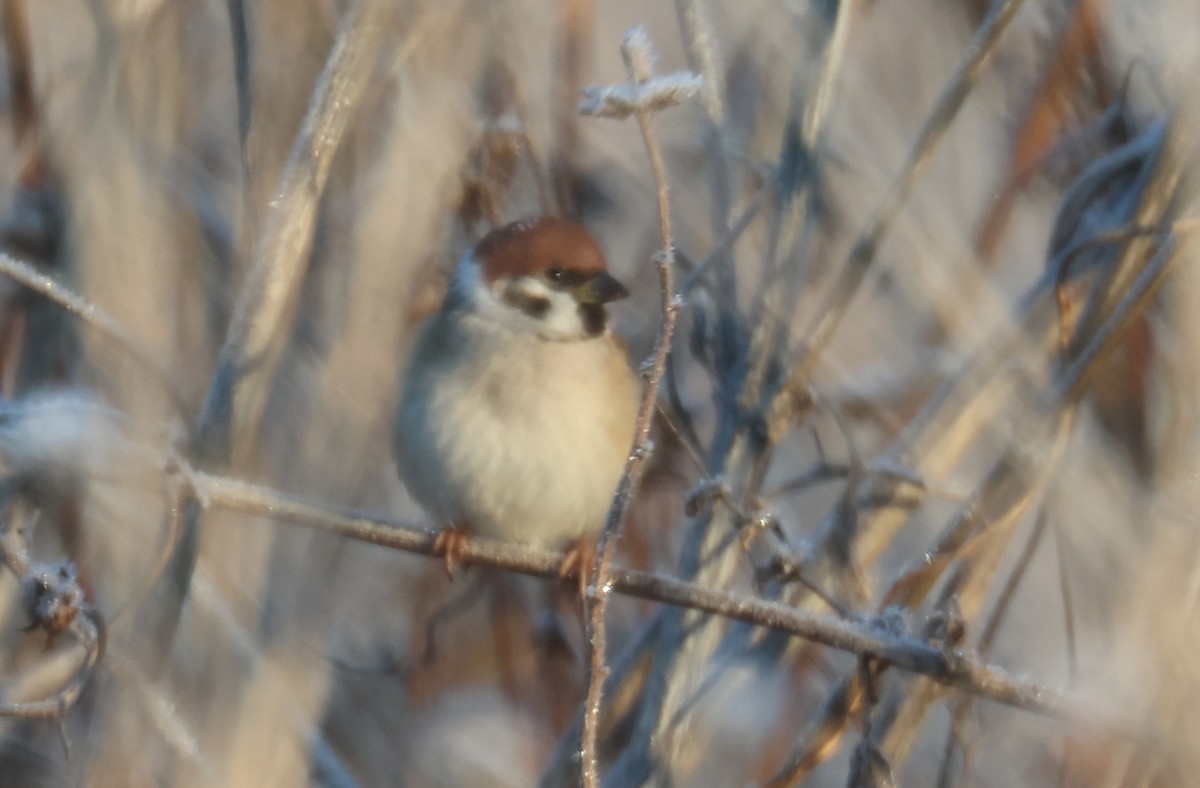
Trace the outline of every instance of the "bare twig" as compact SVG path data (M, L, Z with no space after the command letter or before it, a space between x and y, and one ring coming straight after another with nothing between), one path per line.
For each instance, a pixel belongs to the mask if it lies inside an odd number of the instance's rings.
M966 654L945 651L911 636L892 634L887 629L721 590L712 589L659 574L613 567L609 580L610 591L744 622L795 635L843 651L876 658L981 697L1052 717L1073 717L1087 712L1081 701L1068 694L1013 677ZM198 471L193 477L198 493L212 506L280 523L291 523L367 543L440 559L433 545L439 533L393 519L332 510L263 487ZM564 555L539 548L475 537L463 546L462 563L491 567L542 578L557 578Z
M231 47L233 58L239 140L243 158L243 168L246 169L246 147L251 125L253 100L252 65L249 28L245 0L227 0L227 12L229 20Z
M152 352L113 317L52 277L39 271L32 265L0 252L0 273L57 305L80 320L107 340L123 350L158 381L170 398L179 415L184 418L190 411L182 392L176 386L168 370L157 360Z
M1073 684L1078 677L1077 630L1075 616L1075 608L1069 571L1066 539L1061 527L1056 523L1052 526L1054 533L1059 592L1063 608L1063 622L1066 645L1066 656L1069 681Z
M635 709L653 652L653 647L663 620L661 609L646 622L626 646L622 653L610 661L610 670L603 693L610 697L609 713L601 720L612 727L620 724L615 707L620 699L625 698L628 705ZM569 728L560 736L553 753L539 780L539 787L548 788L578 784L580 756L579 746L583 721L583 709L579 708Z
M676 9L683 35L690 68L702 77L703 81L700 90L701 103L714 127L721 128L725 113L725 101L722 91L723 68L706 6L705 0L676 0Z
M976 591L986 583L970 574L980 560L968 561L963 557L969 553L991 559L1001 554L1021 515L1039 492L1047 475L1042 464L1053 468L1065 444L1065 420L1060 416L1052 447L1043 449L1041 430L1045 425L1044 418L1026 425L1013 449L995 465L972 497L963 503L934 545L899 576L881 602L879 616L898 606L911 610L918 609L939 578L957 561L960 566L957 578L964 586L972 579ZM772 784L796 785L818 764L835 753L841 736L851 724L852 711L859 706L865 687L853 674L844 678L826 703L824 715L801 740L772 780ZM872 726L873 735L884 737L893 729L914 730L913 726L895 726L893 720ZM933 699L932 692L913 691L914 707L923 710ZM876 742L885 755L894 755L892 749ZM971 595L969 604L982 604L981 596ZM892 706L901 704L892 699Z
M919 132L900 171L853 246L822 306L806 331L804 348L787 379L770 397L768 423L788 422L795 405L788 392L806 389L812 373L822 352L831 340L874 260L879 247L929 159L950 126L994 51L1001 36L1025 0L998 0L976 33L960 63Z
M756 217L773 189L774 176L755 193L755 194L735 223L703 260L687 273L680 285L678 291L681 297L686 297L712 268L720 261L725 259L734 245Z
M833 28L825 51L815 93L806 108L802 131L803 140L810 152L815 151L820 140L822 130L828 115L837 81L842 71L849 37L850 29L857 11L857 0L840 0L838 6Z
M799 119L792 119L784 132L780 162L735 228L740 233L769 200L773 207L768 221L764 276L758 296L759 318L746 326L727 319L720 345L727 363L717 365L718 421L710 447L710 475L724 479L734 494L691 524L680 559L679 575L709 588L727 588L741 569L744 551L736 535L747 523L741 512L752 507L766 475L777 436L763 429L757 412L764 392L775 385L790 320L805 279L799 267L816 236L816 179L788 177L801 169L798 164L807 156ZM614 769L613 781L639 784L677 781L686 748L698 746L689 735L694 713L680 714L711 674L714 656L728 629L727 622L705 618L687 610L668 610L630 746L623 751ZM723 318L737 308L730 289L718 280L714 298L724 303ZM724 249L738 234L726 231L710 259L715 267L725 258ZM828 73L837 75L839 56L827 46ZM848 13L849 4L838 4L838 14ZM699 273L687 285L700 281ZM835 87L836 78L824 83ZM820 132L820 122L811 127Z
M821 462L803 473L766 491L761 495L765 501L803 491L820 483L835 480L844 479L851 474L852 469L848 464L825 462Z
M192 478L192 470L180 456L168 457L164 471L164 493L166 508L165 523L166 527L153 564L143 575L135 591L123 601L110 618L110 626L115 628L131 610L135 609L152 590L170 563L179 539L184 512L185 502L196 494Z
M935 603L935 610L944 611L953 610L953 619L963 622L977 619L1024 512L1051 482L1065 449L1073 420L1074 405L1067 403L1062 408L1047 447L1036 449L1040 459L1025 462L1025 490L1016 496L1001 493L999 504L982 502L979 508L986 520L976 527L976 533L955 552L953 568ZM896 762L902 760L913 746L922 721L934 703L945 694L944 688L931 682L905 678L892 686L887 703L890 717L875 732L878 747ZM1003 469L1017 464L1007 457L991 476L980 488L1002 490L1022 481ZM1018 435L1017 444L1035 445L1038 439L1031 434L1027 441Z
M1120 339L1144 308L1175 262L1181 258L1180 248L1191 236L1184 235L1166 242L1135 278L1128 292L1086 345L1075 362L1065 368L1031 408L1038 417L1021 425L1013 446L993 468L987 480L980 485L976 498L966 502L922 562L893 586L886 602L913 607L921 602L936 580L977 530L981 516L989 519L988 533L994 540L1007 538L1002 534L995 536L1000 522L1006 523L1006 531L1013 525L1013 517L1029 500L1031 489L1022 477L1029 474L1028 462L1029 446L1036 442L1038 427L1054 411L1073 402L1079 398L1098 363ZM779 780L789 783L832 752L828 747L820 747L821 757L810 756L816 749L810 740L799 746L780 772ZM910 696L912 701L907 710L909 724L889 726L902 733L909 732L939 691L927 685ZM827 720L825 728L841 730L847 723L844 704L831 704L826 709L836 716ZM1067 422L1060 421L1055 451L1061 451ZM976 594L981 581L975 580Z
M198 424L200 456L236 462L256 443L259 424L290 326L308 262L319 202L333 161L368 84L382 42L381 3L374 0L357 0L347 13L317 85L267 217L246 282L240 294ZM236 436L237 445L231 445L231 436Z
M675 354L669 354L664 376L667 401L665 405L659 404L658 409L668 427L678 437L699 473L703 476L708 470L703 458L704 450L692 414L684 403L678 380L676 358Z
M1014 565L1006 578L978 637L976 651L983 658L988 658L995 638L1009 611L1016 592L1025 578L1029 567L1040 546L1050 521L1050 506L1048 500L1044 500L1039 509L1033 526L1023 545ZM937 786L947 788L952 784L951 770L955 752L959 749L959 731L973 701L973 696L962 696L957 700L952 715L952 722L947 732Z
M230 42L233 65L234 88L237 102L237 125L241 174L241 190L242 200L239 250L244 259L250 255L250 240L256 237L261 209L256 200L256 171L250 136L253 120L254 87L253 82L253 54L251 50L251 33L254 4L248 6L245 0L226 0L226 7L229 25Z
M597 748L600 709L606 676L607 640L604 623L606 607L612 588L610 580L615 553L631 503L653 447L649 436L659 385L664 374L679 309L672 282L675 253L671 224L666 167L651 121L652 113L677 102L699 89L700 77L690 74L655 77L653 47L644 28L636 27L628 32L621 48L631 82L614 88L592 90L593 104L585 105L596 114L620 114L627 105L638 123L653 170L657 191L662 248L655 261L659 275L662 319L645 381L631 450L598 544L592 584L587 601L588 684L584 708L581 748L582 781L587 788L595 788L599 783ZM617 103L615 96L625 97Z
M109 653L105 667L115 678L133 689L135 698L139 701L147 717L154 725L161 737L173 751L198 768L214 782L217 778L201 750L195 735L183 719L171 699L147 677L136 663L119 653Z
M381 21L386 4L376 0L357 0L349 8L321 74L257 242L253 262L237 303L196 427L196 454L204 464L241 464L257 442L259 426L290 329L309 260L319 203L335 156L355 114L378 59L385 29ZM200 523L200 509L190 500L185 508L180 536L170 570L171 588L166 592L156 639L164 649L168 645L195 566Z
M1129 272L1122 277L1128 283L1109 314L1098 320L1095 330L1078 337L1071 343L1082 347L1069 358L1064 359L1050 385L1035 398L1032 407L1020 423L1013 444L979 488L979 500L968 503L950 523L930 557L894 587L886 600L912 606L917 605L961 548L964 553L973 532L992 542L992 561L1007 538L997 527L1002 520L1011 527L1012 512L1027 498L1022 477L1030 475L1029 447L1037 444L1039 424L1064 407L1068 420L1059 424L1058 452L1069 421L1070 406L1084 393L1101 360L1107 357L1145 308L1191 239L1191 221L1182 221L1162 228L1163 242L1151 257L1142 264L1137 252L1147 250L1126 248L1120 265ZM940 690L920 681L909 696L895 695L894 713L907 715L903 723L892 722L883 729L890 742L883 748L893 756L911 744L907 738ZM1138 207L1144 221L1159 221L1155 211L1162 211L1170 202L1170 188L1177 182L1169 169L1163 186L1154 181L1154 188L1147 187L1147 206ZM1140 224L1130 228L1099 235L1095 243L1079 242L1054 259L1061 261L1070 260L1077 250L1142 236ZM1051 264L1041 286L1042 290L1065 277L1064 265ZM979 513L995 511L998 505L1001 512L985 515L991 523L982 534L973 523ZM977 597L984 581L968 575L957 579L972 586ZM811 747L799 751L789 762L793 769L800 763L812 764L804 755ZM1094 298L1111 291L1108 278L1096 285ZM1176 129L1170 139L1188 138ZM1171 168L1177 159L1168 155L1166 167ZM990 577L994 565L984 571Z

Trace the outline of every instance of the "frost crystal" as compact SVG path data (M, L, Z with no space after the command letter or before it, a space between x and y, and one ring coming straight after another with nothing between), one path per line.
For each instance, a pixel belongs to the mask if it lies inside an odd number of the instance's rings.
M622 47L622 52L632 72L639 81L645 81L653 71L657 60L650 37L644 26L638 25L627 31Z
M602 117L624 119L639 111L655 112L678 104L697 93L702 85L702 77L690 71L681 71L654 77L640 85L630 83L608 86L593 85L582 88L583 98L577 108L581 114Z
M627 33L622 49L633 78L632 82L616 85L593 85L582 88L583 98L577 108L580 114L623 119L637 112L655 112L678 104L697 93L703 85L703 77L691 71L682 71L652 77L656 58L648 35L643 26L637 26Z

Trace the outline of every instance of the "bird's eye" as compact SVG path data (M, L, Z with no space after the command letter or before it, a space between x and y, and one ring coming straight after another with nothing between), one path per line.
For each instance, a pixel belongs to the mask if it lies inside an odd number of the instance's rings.
M564 276L564 271L558 267L551 267L546 270L545 274L548 279L553 282L561 282Z

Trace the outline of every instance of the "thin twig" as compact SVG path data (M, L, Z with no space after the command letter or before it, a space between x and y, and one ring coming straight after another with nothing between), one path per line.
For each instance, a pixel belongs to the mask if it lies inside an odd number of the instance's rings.
M1037 398L1034 411L1045 413L1077 400L1083 393L1094 374L1099 360L1107 356L1141 314L1177 261L1183 257L1182 251L1192 239L1190 233L1169 237L1132 278L1131 282L1110 313L1099 324L1095 333L1086 339L1079 354L1069 365L1065 365L1047 391ZM940 552L944 552L944 547L962 538L954 534L941 547ZM924 576L921 584L927 587L933 578Z
M140 666L120 652L114 652L107 655L105 668L115 679L131 688L135 699L139 702L147 718L151 722L161 738L174 752L189 762L215 783L217 776L202 752L196 736L182 718L179 710L162 689L156 687Z
M713 228L718 238L728 238L734 190L732 169L735 161L732 151L736 144L731 140L726 126L727 102L723 89L726 73L706 0L674 0L688 66L703 79L698 98L707 119L701 129L711 184L711 213ZM710 256L709 261L718 260L720 266L712 288L715 296L711 318L724 328L735 319L738 283L728 262L728 249L715 256ZM721 352L715 360L718 371L727 364L732 354Z
M701 102L714 128L721 130L725 112L725 99L722 93L724 71L711 23L704 0L675 0L676 10L683 36L689 67L704 78L700 94Z
M1033 475L1024 498L1000 509L982 504L986 520L973 536L954 555L954 565L934 604L936 610L942 611L943 631L965 633L966 621L977 621L986 599L994 589L995 578L1026 510L1052 483L1065 451L1074 418L1074 405L1066 404L1062 409L1048 448L1036 452L1045 458L1031 464L1024 474ZM945 695L944 689L928 681L905 679L893 684L890 693L891 718L878 732L878 745L892 760L901 761L916 743L916 733L935 702ZM1032 437L1027 441L1017 436L1017 441L1033 446L1038 441ZM997 488L1004 483L999 479L985 483L990 487ZM982 654L977 646L973 653Z
M1033 425L1025 425L1008 454L997 462L971 498L963 503L934 545L899 575L882 599L879 613L901 606L910 610L918 609L939 578L957 561L960 566L957 582L964 583L970 576L964 567L973 567L981 555L994 556L1000 553L1024 511L1042 486L1045 474L1026 457L1031 454L1053 467L1065 442L1066 429L1056 429L1055 449L1043 451L1037 428L1044 427L1046 422L1039 420ZM860 702L864 687L853 674L843 679L826 703L824 715L801 740L772 780L772 784L793 785L806 777L812 769L836 752L840 739L851 723L851 713ZM884 736L897 727L909 732L909 726L894 726L894 719L875 728L877 735ZM926 692L917 695L917 702L933 702ZM966 556L973 553L976 561L967 560ZM976 577L976 588L984 586ZM972 596L973 603L978 603L980 597ZM843 695L854 702L842 702Z
M1143 264L1115 308L1087 339L1082 351L1071 359L1065 359L1048 389L1034 399L1033 413L1051 413L1081 396L1099 361L1105 358L1149 301L1169 271L1172 263L1181 257L1179 247L1191 240L1191 223L1187 221L1163 228L1162 234L1167 237L1153 257ZM938 549L929 554L942 556L919 570L901 584L911 605L913 594L922 595L947 565L951 554L970 535L969 520L960 517L948 529ZM1065 266L1052 264L1035 292L1048 292L1063 278ZM1000 490L1007 484L1003 480L1011 475L1002 464L995 467L999 474L996 479L980 486L981 490ZM1104 235L1100 242L1110 243L1139 235L1136 226L1133 232L1127 229ZM1028 439L1017 439L1009 466L1014 471L1023 463L1021 444L1028 443ZM798 768L797 763L809 768L816 762L807 758L808 747L789 760L790 769ZM921 422L918 417L899 442L910 445L917 440L915 425ZM1071 248L1054 259L1064 260L1074 253ZM1016 429L1019 434L1029 435L1030 424ZM969 512L976 508L984 512L988 507L972 506L961 511ZM1073 249L1084 249L1089 243L1080 241ZM830 724L845 724L843 718ZM1032 297L1026 300L1032 305L1036 301ZM921 713L919 706L913 714Z
M849 465L841 463L821 462L803 473L762 493L761 497L765 500L769 500L803 491L822 482L843 479L851 474L852 469Z
M787 633L843 651L882 660L973 694L1042 715L1071 718L1091 712L1075 696L1014 677L965 653L950 653L912 637L890 633L884 628L722 590L711 589L659 574L614 567L608 581L611 592L694 610ZM245 482L196 471L193 477L198 492L211 506L259 518L267 522L288 523L359 541L439 559L434 543L439 533L389 518L335 510ZM463 546L463 565L475 564L548 579L557 578L564 555L539 548L475 537Z
M767 224L764 275L755 303L758 314L745 326L737 316L719 326L725 363L716 365L718 419L710 447L710 475L724 479L734 495L690 525L679 562L679 575L710 588L728 588L742 568L745 553L736 534L746 525L740 510L752 507L765 479L777 436L761 428L757 413L764 391L775 384L788 337L790 320L805 282L801 262L810 256L818 218L816 184L811 168L798 166L807 155L798 118L789 119L781 145L780 160L764 184L760 205L752 204L740 225L746 226L761 206L772 205ZM613 770L614 781L640 784L678 781L685 748L699 749L690 731L695 714L678 714L709 676L715 655L728 630L727 622L704 618L687 609L668 611L630 745L623 751ZM737 304L722 286L713 295L725 306L721 316L736 314ZM826 50L831 72L836 74L838 56ZM714 253L714 266L727 257ZM839 3L838 14L846 12L848 4ZM794 177L803 171L811 177Z
M265 222L245 284L238 300L198 424L200 456L227 461L240 456L257 443L259 425L289 330L309 260L317 210L335 156L370 80L382 41L381 5L377 0L357 0L348 11L322 73Z
M195 494L191 468L179 456L168 458L164 474L164 489L166 509L165 530L153 564L143 575L135 591L119 605L110 618L110 626L115 628L131 610L135 609L150 593L170 563L179 539L186 501Z
M610 580L616 550L631 503L653 448L650 436L658 389L664 374L676 323L678 307L673 285L675 251L672 232L666 165L652 125L652 109L640 103L634 111L650 161L656 185L662 249L655 259L660 285L661 322L646 377L631 450L598 544L592 584L586 601L587 615L588 678L581 739L581 775L585 788L595 788L599 785L598 758L599 716L607 670L607 644L605 615L612 588ZM647 33L640 26L627 33L622 50L631 83L637 93L645 89L653 78L653 52Z
M988 658L995 638L1010 609L1015 596L1040 545L1050 522L1050 506L1048 498L1040 506L1033 526L1013 566L1003 584L997 598L978 638L976 651L982 658ZM955 752L960 749L958 733L973 702L973 696L963 696L957 700L952 715L952 720L947 732L937 784L939 788L948 788L951 784L951 770Z
M669 427L679 438L687 453L702 476L708 472L703 458L704 450L692 414L685 404L680 390L677 372L676 358L675 354L668 354L667 363L664 377L667 400L667 406L659 405L658 409Z
M1077 630L1076 626L1075 611L1069 571L1066 538L1061 527L1056 522L1053 526L1055 541L1055 549L1059 590L1063 608L1063 620L1069 683L1074 684L1078 678Z
M605 696L630 698L630 704L635 706L645 679L653 648L663 621L661 607L627 643L623 652L610 661L610 669L605 688ZM560 737L539 781L540 788L556 788L560 786L576 784L579 773L580 751L579 745L582 729L583 711L580 707L568 728ZM610 712L606 719L615 727L618 723L613 712L614 703L610 703Z
M251 21L249 17L253 12L244 0L227 0L226 5L229 27L234 83L237 106L237 123L241 178L241 222L238 247L243 260L249 257L251 240L257 237L261 209L256 200L256 169L250 136L253 122L253 54L251 50Z
M1076 341L1082 348L1078 354L1064 362L1050 386L1034 399L1030 412L1038 417L1015 426L1018 435L1008 453L1008 457L995 466L989 480L980 486L980 491L1000 495L1016 476L1024 462L1021 454L1028 454L1037 421L1078 400L1094 375L1099 361L1107 357L1145 308L1176 262L1182 257L1181 249L1191 241L1191 222L1181 222L1175 227L1165 227L1167 237L1152 257L1139 267L1135 259L1127 263L1135 271L1126 277L1129 283L1109 314L1101 320L1093 333ZM952 556L972 533L971 516L965 518L960 515L989 511L993 506L970 502L948 527L937 548L927 554L939 558L918 569L894 587L888 602L900 601L910 606L920 601ZM926 685L926 691L909 696L913 703L906 706L907 724L894 724L893 729L904 734L910 732L937 693ZM1052 266L1048 271L1047 279L1051 283L1062 278L1062 270ZM1115 236L1104 238L1105 243L1121 239ZM1160 200L1159 207L1166 205L1168 201ZM1181 231L1171 235L1172 228Z
M335 156L355 114L376 65L385 27L381 20L386 4L378 0L357 0L349 7L317 84L256 245L253 262L237 301L196 428L195 451L203 464L240 465L257 444L259 428L275 373L282 357L309 262L319 203ZM185 509L180 537L170 570L171 588L164 591L161 618L155 637L164 649L168 646L196 563L200 523L200 507L190 500Z
M253 97L252 66L246 5L244 0L227 0L227 12L229 19L231 49L233 58L239 140L242 153L244 170L246 170L247 142L251 126Z
M774 175L756 193L729 231L723 236L705 258L701 261L685 276L678 289L680 297L686 297L712 268L718 262L726 259L733 246L756 217L774 188Z
M850 30L856 11L856 0L839 0L832 31L823 58L816 89L812 98L806 108L802 130L803 141L810 153L815 152L831 106L835 88L844 64Z
M818 359L834 335L875 258L881 244L927 163L961 108L983 69L994 52L1001 35L1025 0L998 0L976 33L955 72L939 97L918 134L898 174L851 249L825 301L805 333L805 347L785 383L773 393L769 405L768 422L787 422L795 404L787 392L806 389Z
M157 360L152 352L110 315L49 275L42 273L30 264L0 252L0 273L50 301L77 318L107 340L123 350L158 381L181 417L186 417L190 410L182 393L176 386L168 370Z

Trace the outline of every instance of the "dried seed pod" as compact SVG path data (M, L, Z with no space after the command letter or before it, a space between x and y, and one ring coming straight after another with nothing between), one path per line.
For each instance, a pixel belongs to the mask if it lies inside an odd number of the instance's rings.
M30 621L26 631L41 628L54 638L69 627L78 615L85 600L85 594L78 581L76 567L71 561L64 559L58 562L34 564L27 576L23 578L21 591L23 604Z

